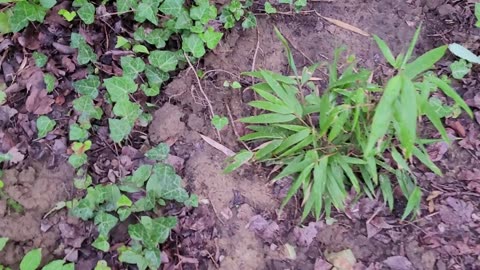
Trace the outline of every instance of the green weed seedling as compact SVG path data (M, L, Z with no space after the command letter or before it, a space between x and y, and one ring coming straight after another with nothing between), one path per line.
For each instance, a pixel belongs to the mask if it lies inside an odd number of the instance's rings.
M327 88L320 90L309 80L318 65L304 68L299 74L286 40L277 29L277 35L286 48L288 62L295 76L285 76L265 70L243 73L248 76L253 76L263 81L251 87L261 99L248 104L264 112L258 115L240 119L252 132L240 138L243 141L256 143L257 148L251 152L245 150L237 154L225 171L230 172L250 160L282 167L281 171L272 181L292 175L294 180L282 204L282 208L299 190L303 191L303 221L311 212L317 220L324 211L328 218L332 206L340 210L344 209L348 191L351 187L358 193L374 197L378 186L390 209L394 208L393 184L397 184L408 201L402 217L415 216L420 203L422 193L408 164L415 158L435 173L441 175L441 171L429 158L424 146L430 141L418 137L417 122L422 118L427 118L439 132L443 140L450 141L446 132L437 109L429 100L431 93L439 89L472 117L472 112L447 81L427 72L446 52L447 46L438 47L413 60L412 54L420 32L419 26L406 53L395 57L384 41L374 35L375 40L387 61L397 71L385 85L370 83L371 71L356 67L354 62L339 72L337 66L343 48L336 49L333 61L329 66L329 79Z
M461 59L454 62L449 66L452 72L452 76L456 79L461 79L470 72L471 68L472 68L472 64L480 64L480 56L478 56L469 50L465 47L457 43L449 44L449 50L455 55ZM476 27L480 27L480 3L475 3L474 9L475 15L477 20Z

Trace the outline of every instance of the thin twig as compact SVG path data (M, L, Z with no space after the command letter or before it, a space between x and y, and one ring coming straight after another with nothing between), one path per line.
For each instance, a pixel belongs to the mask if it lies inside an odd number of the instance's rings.
M198 84L199 89L207 103L209 110L210 110L211 118L212 119L215 114L214 115L214 111L210 101L208 97L203 89L201 82L195 69L191 63L188 57L184 51L184 56L187 61L187 62L194 73L196 79ZM215 129L217 133L218 138L221 142L221 136L219 130Z
M228 103L226 106L229 117L232 124L232 127L235 134L237 138L244 146L247 150L251 152L251 150L247 144L244 141L240 140L240 136L241 137L236 129L234 120L230 109L228 105Z
M256 46L254 54L252 63L251 72L254 72L255 70L256 61L260 43L260 38L259 27L256 27L257 33L257 39ZM253 85L255 81L253 76L251 76L251 85ZM255 101L256 99L257 101L257 95L256 91L253 91ZM255 106L253 114L256 115L257 115L257 109Z

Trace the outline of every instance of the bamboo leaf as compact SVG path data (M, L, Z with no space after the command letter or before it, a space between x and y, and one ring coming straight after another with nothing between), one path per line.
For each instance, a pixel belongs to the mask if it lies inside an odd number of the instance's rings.
M415 188L411 194L408 199L407 205L404 212L402 216L402 220L403 220L410 215L410 213L416 209L418 209L420 205L422 193L419 187L415 187Z
M343 157L345 156L341 156L338 163L345 173L349 179L356 192L359 193L361 192L360 187L360 185L358 179L352 169L344 159L343 161Z
M446 45L431 50L424 54L405 66L404 75L410 79L414 79L416 76L433 67L435 63L441 59L444 55L446 51L447 47Z
M282 143L274 152L274 154L278 154L281 153L286 150L293 145L303 140L310 135L311 131L312 130L307 129L294 134L285 139Z
M290 114L294 112L286 106L281 104L276 104L271 102L265 101L252 101L247 104L253 107L269 111L282 114Z
M413 150L413 155L416 157L426 166L432 171L436 174L441 176L442 174L441 170L432 162L429 156L422 151L416 147Z
M420 25L417 29L412 39L412 40L403 60L402 69L406 65L412 54L416 44L418 40L419 35L421 31L422 26L420 23Z
M409 79L402 75L402 89L400 95L399 105L395 107L396 113L399 117L399 119L396 119L399 127L399 138L402 145L405 149L405 155L408 159L410 157L416 140L417 116L416 91L413 84Z
M266 156L272 153L282 142L282 140L273 140L269 142L268 145L264 146L262 149L258 150L255 154L255 158L256 160L260 160Z
M393 193L390 180L389 181L388 177L382 174L381 176L380 174L380 186L385 203L388 204L389 209L392 211L394 206L394 200Z
M381 98L379 103L375 109L375 113L373 117L370 134L366 148L364 151L366 156L371 155L374 147L377 141L378 140L385 135L388 130L392 116L392 106L394 102L397 98L400 92L402 86L402 82L401 77L397 75L391 79L389 81Z
M295 119L296 118L294 115L290 114L278 114L273 113L269 114L264 114L256 116L248 117L240 119L240 122L247 123L267 124L268 123L282 123L291 121Z
M313 180L311 192L309 199L304 207L304 211L302 215L302 222L306 218L312 207L315 209L314 214L317 220L320 216L323 200L323 195L327 181L327 174L328 160L330 159L326 156L321 158L319 162L315 164L313 171Z
M306 179L310 177L310 174L314 166L314 163L310 163L310 164L303 168L302 172L300 174L296 180L295 180L287 193L286 197L283 200L280 208L283 209L284 207L293 196L297 192L301 185ZM310 162L312 161L306 160Z
M397 68L395 58L392 53L385 41L384 41L376 35L373 35L373 37L378 46L381 51L383 55L387 61L391 66Z
M462 98L452 87L442 80L434 76L430 76L429 78L428 76L428 80L433 83L441 89L444 93L446 95L454 100L456 104L458 104L461 108L465 110L472 119L473 117L473 113L469 106L468 106Z
M297 69L294 60L293 55L287 41L280 32L277 27L274 27L275 32L277 37L282 43L286 51L288 62L290 66L290 67L296 76L298 77Z
M250 160L253 156L253 152L247 151L245 150L240 152L232 158L235 160L225 168L224 171L225 173L229 173L237 169L244 164Z

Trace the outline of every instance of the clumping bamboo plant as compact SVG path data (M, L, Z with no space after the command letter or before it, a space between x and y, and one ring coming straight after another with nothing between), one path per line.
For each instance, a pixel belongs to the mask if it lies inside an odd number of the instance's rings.
M365 69L357 69L353 60L341 73L337 69L337 62L343 49L337 49L332 63L328 66L329 72L328 86L321 90L310 80L317 65L304 68L301 74L297 73L297 69L287 42L277 29L276 34L286 48L288 62L295 76L285 76L265 70L244 73L263 81L251 87L261 99L250 102L249 105L262 111L259 115L239 119L253 132L239 138L243 141L255 143L257 147L252 151L240 151L224 171L229 172L250 161L279 165L283 169L272 181L294 175L294 180L282 204L282 208L301 189L303 193L303 220L311 213L318 219L324 211L329 217L332 206L343 211L349 188L353 188L357 194L365 194L374 198L376 188L380 187L384 200L392 210L394 205L392 186L397 184L408 201L402 219L414 214L419 206L422 193L409 166L415 158L436 174L441 175L441 171L431 160L425 149L426 144L437 140L425 139L418 136L418 122L426 117L439 132L443 140L450 141L436 107L429 100L431 93L439 89L472 117L472 111L446 80L427 71L446 54L447 46L442 46L431 50L416 59L412 59L413 50L418 39L421 27L416 32L407 51L395 57L385 42L376 35L374 38L386 60L396 71L385 85L371 82L372 71Z

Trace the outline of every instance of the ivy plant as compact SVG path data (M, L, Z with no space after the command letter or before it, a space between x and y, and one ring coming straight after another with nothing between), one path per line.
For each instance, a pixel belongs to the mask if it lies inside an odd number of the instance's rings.
M136 264L139 269L158 269L161 265L159 245L166 241L171 230L177 225L176 217L164 217L152 218L148 214L158 206L166 205L166 201L175 201L183 204L191 198L181 184L181 179L170 165L163 163L168 155L168 145L160 144L147 152L145 156L156 163L152 165L148 164L140 165L132 174L121 179L118 185L114 184L100 185L86 187L87 192L86 196L70 209L71 214L84 220L92 220L98 229L98 236L92 245L99 250L106 251L110 249L109 239L111 230L120 222L126 220L131 214L141 215L139 223L129 225L128 230L129 235L132 240L131 245L119 248L119 261L130 264ZM91 183L91 177L89 182L82 182L87 180L78 180L77 185L85 186Z

